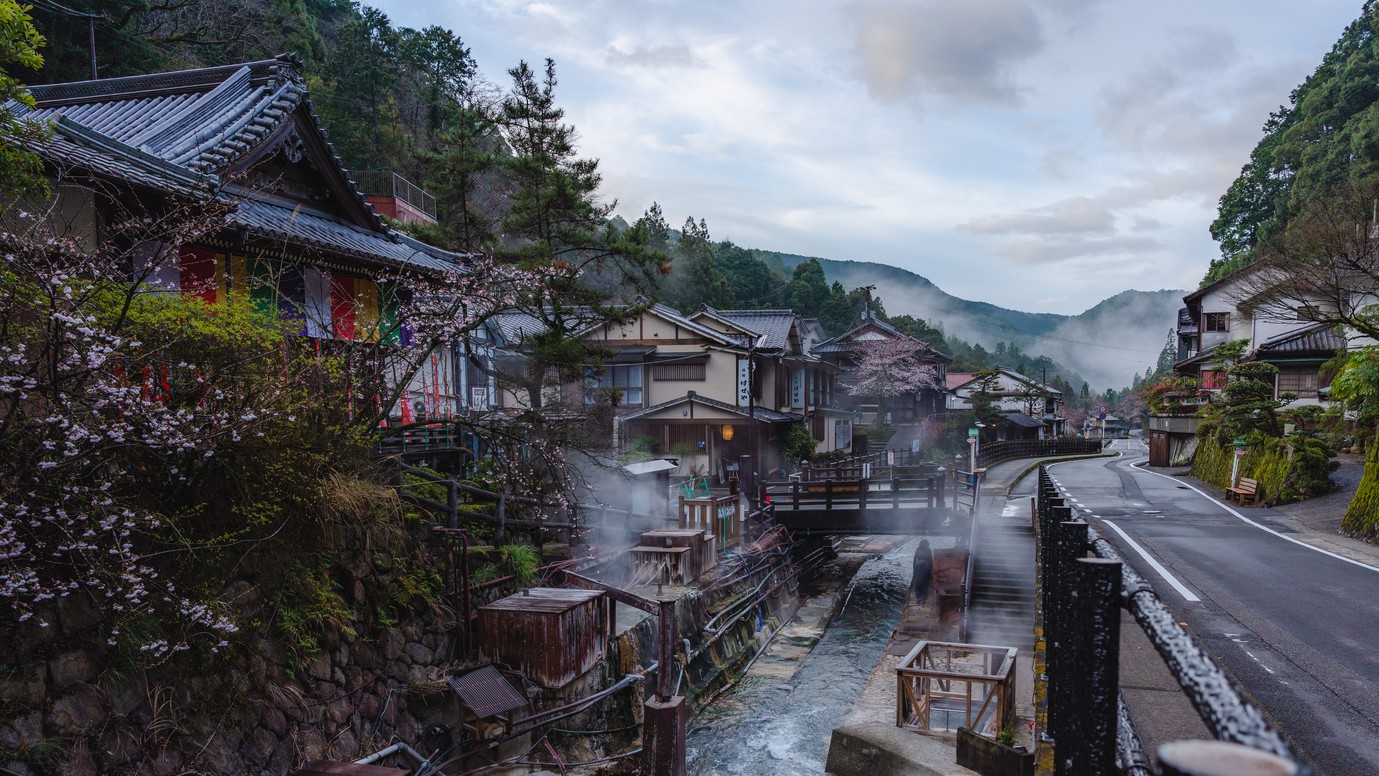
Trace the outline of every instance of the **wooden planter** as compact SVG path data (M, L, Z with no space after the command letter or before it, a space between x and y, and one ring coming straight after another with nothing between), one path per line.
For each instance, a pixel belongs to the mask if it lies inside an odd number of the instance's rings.
M959 727L956 738L957 747L956 760L957 765L976 771L984 776L1035 776L1035 754L1020 748L1009 747Z

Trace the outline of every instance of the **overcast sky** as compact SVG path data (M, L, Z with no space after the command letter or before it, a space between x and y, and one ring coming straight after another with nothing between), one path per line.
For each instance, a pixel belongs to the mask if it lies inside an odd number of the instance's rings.
M1267 117L1314 68L1362 7L1361 0L1120 0L888 0L828 3L803 0L684 0L588 2L506 0L374 1L399 25L449 27L469 45L486 79L506 86L505 70L520 61L557 61L559 102L580 134L579 153L601 159L604 198L618 200L618 212L632 221L656 200L677 228L687 216L706 219L713 237L752 247L831 258L876 261L911 269L958 296L1023 310L1074 314L1124 289L1194 288L1218 249L1207 232L1219 197L1245 163Z

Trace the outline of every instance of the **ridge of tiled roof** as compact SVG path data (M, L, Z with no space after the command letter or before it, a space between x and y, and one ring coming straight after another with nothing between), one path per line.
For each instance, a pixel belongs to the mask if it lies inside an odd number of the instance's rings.
M301 57L291 52L271 59L171 72L30 87L37 106L27 114L39 119L63 116L109 137L197 172L210 173L225 168L267 139L298 107L304 106L310 128L318 134L372 229L390 233L361 192L332 145L308 96Z
M1332 324L1319 323L1270 338L1259 346L1258 352L1278 353L1287 352L1307 352L1334 351L1347 347L1348 343L1344 337L1336 333Z

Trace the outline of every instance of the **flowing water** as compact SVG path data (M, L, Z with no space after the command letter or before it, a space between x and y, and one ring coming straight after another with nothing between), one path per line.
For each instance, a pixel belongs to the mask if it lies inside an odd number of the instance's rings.
M690 774L765 774L786 776L823 773L832 729L842 721L880 658L898 621L909 586L915 541L910 540L863 564L842 594L845 602L814 649L800 662L795 674L783 683L779 675L752 671L735 687L722 695L708 708L690 721L687 745ZM829 574L828 564L815 574Z

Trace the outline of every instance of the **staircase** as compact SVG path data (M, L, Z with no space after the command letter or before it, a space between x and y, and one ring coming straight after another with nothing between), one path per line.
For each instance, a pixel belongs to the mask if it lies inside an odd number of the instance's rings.
M1008 508L1001 515L985 509L980 516L975 553L967 641L976 644L1018 647L1025 656L1033 655L1035 604L1035 551L1034 538L1027 509ZM1024 505L1026 500L1020 499L1012 505Z

